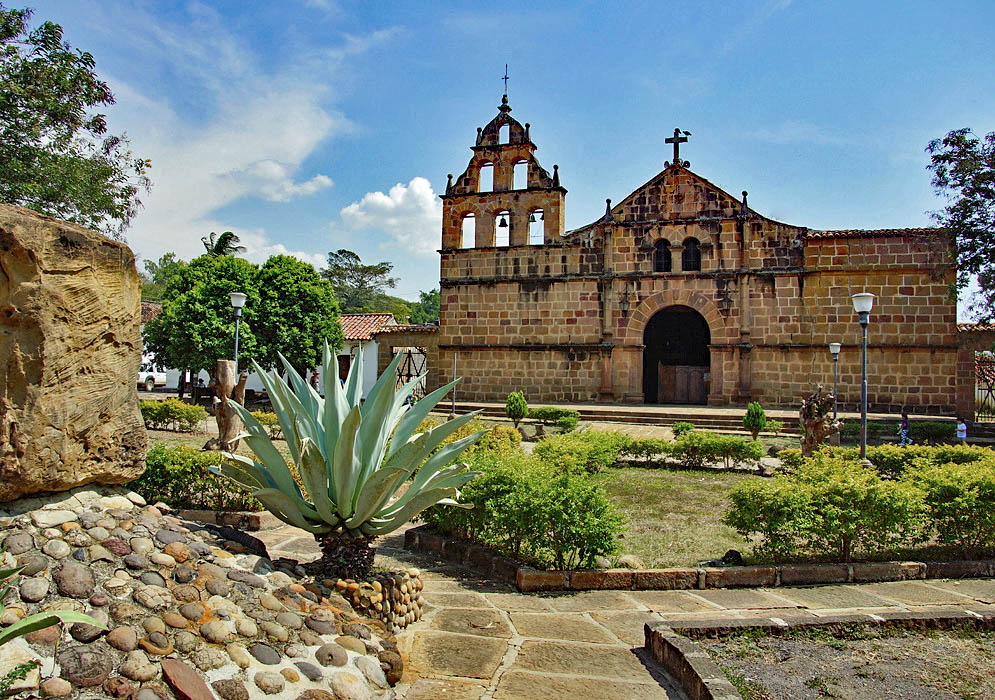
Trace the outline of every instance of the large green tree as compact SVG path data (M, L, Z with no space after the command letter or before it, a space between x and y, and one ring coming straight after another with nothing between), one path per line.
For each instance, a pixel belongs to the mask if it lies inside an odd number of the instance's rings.
M242 259L231 256L212 257L205 255L193 260L168 282L162 296L162 312L144 326L145 350L153 354L157 365L179 368L190 368L195 372L204 369L213 375L218 359L233 359L235 325L229 294L236 291L248 294L239 330L239 365L245 368L251 359L263 360L263 353L255 332L260 310L257 266Z
M995 131L980 138L968 128L951 131L942 138L931 140L925 150L932 156L928 168L932 173L932 183L937 193L949 202L944 209L933 213L934 220L948 231L954 242L957 268L957 288L962 291L976 278L981 290L971 302L971 312L981 321L995 320Z
M151 163L130 153L127 136L109 134L105 115L94 110L114 103L112 91L96 74L93 55L73 48L63 40L63 27L48 20L31 29L31 9L8 9L0 4L0 201L23 206L119 237L132 220L141 204L140 197L152 184L146 175Z
M364 264L357 253L340 248L337 252L328 252L328 267L321 271L321 276L332 283L342 313L364 313L389 310L382 307L392 304L386 290L396 287L396 278L389 277L394 265L385 261L372 264Z
M411 323L419 323L421 324L438 322L440 317L440 289L435 289L428 292L420 291L420 301L413 306L409 319Z
M167 252L156 261L144 260L145 273L140 273L142 280L142 301L161 302L162 295L170 280L178 274L187 263L178 259L175 253Z
M288 255L278 255L269 258L262 266L258 275L259 303L255 331L262 348L260 364L268 367L279 366L278 351L302 374L308 369L320 366L323 347L326 340L333 351L341 346L343 338L338 308L331 283L320 278L313 266Z

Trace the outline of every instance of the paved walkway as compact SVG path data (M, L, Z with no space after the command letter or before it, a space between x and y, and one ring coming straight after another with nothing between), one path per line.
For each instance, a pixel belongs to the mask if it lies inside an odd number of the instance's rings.
M403 532L385 538L378 548L377 565L387 568L419 566L425 581L424 596L430 605L423 619L398 635L407 663L405 679L397 686L398 696L410 700L453 698L461 700L510 700L594 698L616 700L684 697L642 650L645 622L667 622L674 625L693 619L765 619L779 621L781 616L818 618L843 613L872 615L896 611L952 611L995 612L995 580L980 579L916 581L765 589L719 589L684 591L601 591L523 594L509 585L482 578L473 571L403 549ZM311 536L289 527L255 533L268 544L271 555L310 560L319 554Z

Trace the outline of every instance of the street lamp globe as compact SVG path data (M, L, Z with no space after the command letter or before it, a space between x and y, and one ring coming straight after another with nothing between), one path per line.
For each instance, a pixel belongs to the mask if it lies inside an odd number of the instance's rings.
M842 343L834 342L829 344L829 349L834 358L837 358L841 351Z
M240 315L247 298L246 294L239 292L230 292L230 299L231 305L235 311L236 316Z
M872 309L875 297L875 294L865 292L853 294L851 297L854 309L858 314L869 314Z

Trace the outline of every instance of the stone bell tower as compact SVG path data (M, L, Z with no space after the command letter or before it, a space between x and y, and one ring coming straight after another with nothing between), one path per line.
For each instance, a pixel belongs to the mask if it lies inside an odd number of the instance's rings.
M541 166L535 156L536 146L530 138L530 124L523 125L510 115L511 109L505 92L497 115L484 128L478 128L472 157L465 171L454 180L450 174L443 200L442 249L448 251L469 248L493 248L525 246L559 242L564 230L564 197L567 191L560 186L557 165L553 166L552 176Z

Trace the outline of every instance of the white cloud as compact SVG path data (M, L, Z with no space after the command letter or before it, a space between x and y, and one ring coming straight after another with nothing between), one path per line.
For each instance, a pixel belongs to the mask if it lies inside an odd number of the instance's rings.
M356 130L349 120L329 106L333 81L344 58L369 49L392 34L388 29L362 37L345 37L341 45L283 58L285 64L275 65L258 54L248 39L236 34L212 8L191 3L185 24L168 24L140 9L122 4L114 10L120 31L112 38L119 50L142 56L152 69L177 77L169 86L152 80L135 85L107 76L117 100L109 119L115 131L126 130L132 139L132 151L151 160L152 191L143 198L144 206L125 235L135 252L152 259L170 250L185 259L203 253L200 238L212 231L232 230L242 236L247 258L260 263L268 254L287 253L321 266L324 257L310 252L290 250L263 229L242 230L217 212L246 198L281 204L312 195L334 186L330 174L305 170L305 163L324 141Z
M393 186L387 194L380 192L368 192L362 199L343 208L340 213L343 225L354 230L377 229L387 233L394 242L410 253L423 256L434 256L441 242L442 206L429 181L423 177L414 177L407 185L400 183Z

